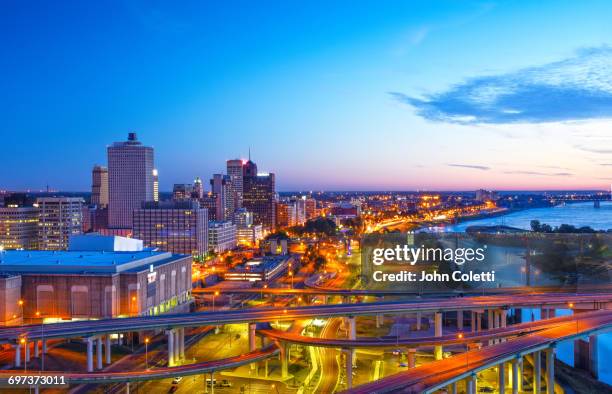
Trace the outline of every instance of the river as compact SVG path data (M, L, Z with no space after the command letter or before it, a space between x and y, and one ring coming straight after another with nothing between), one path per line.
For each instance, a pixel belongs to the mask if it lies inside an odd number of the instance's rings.
M612 229L612 201L601 202L600 208L595 208L592 202L574 203L552 207L531 209L509 213L505 215L468 221L455 225L440 227L434 230L449 232L464 232L467 227L474 225L490 226L497 225L502 225L529 230L531 220L538 220L554 227L563 224L569 224L577 227L588 226L597 230L605 230ZM612 385L612 363L607 362L609 356L612 352L612 333L599 335L598 346L598 353L599 357L598 368L599 380L608 384ZM567 342L559 345L557 352L558 359L572 366L574 362L574 342ZM528 321L532 318L539 319L540 310L522 309L523 321ZM558 310L555 315L560 316L572 312L568 310Z

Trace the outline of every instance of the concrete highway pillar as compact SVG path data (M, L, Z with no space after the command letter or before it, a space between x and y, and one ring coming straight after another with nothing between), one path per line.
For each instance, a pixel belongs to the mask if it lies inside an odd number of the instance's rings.
M495 328L495 310L489 309L487 312L487 317L488 321L487 322L487 326L489 330Z
M102 359L103 361L102 348L102 338L103 337L99 336L96 339L96 347L97 365L97 369L101 369L103 368L103 364Z
M545 350L546 360L546 376L547 390L547 394L554 394L554 382L555 368L554 364L555 356L555 352L554 348L549 348Z
M175 343L174 338L174 332L171 328L170 330L166 330L167 339L168 347L168 366L172 367L173 366L175 365L175 361L174 356L175 356L174 343Z
M254 323L249 323L248 328L249 338L249 351L251 352L255 351L256 347L256 324Z
M348 339L351 340L356 340L356 321L355 316L349 316L348 319L349 328L348 333Z
M408 355L408 367L410 368L414 368L416 364L416 349L414 348L410 348L409 347L407 357Z
M481 313L477 311L476 314L476 331L479 332L482 330L482 313Z
M130 394L130 384L131 383L127 382L125 388L126 386L126 394Z
M47 341L48 340L44 339L42 341L42 353L45 354L48 352L47 345Z
M105 360L107 365L111 364L111 338L110 334L107 334L105 337L105 352L106 360Z
M87 372L93 372L94 368L93 363L93 345L94 347L93 338L89 336L86 340L87 348Z
M15 367L20 367L21 365L21 345L18 341L17 344L15 346Z
M498 389L500 394L504 394L505 392L505 362L504 364L503 362L499 364L498 369Z
M518 359L514 359L511 363L512 367L512 393L514 394L518 394L519 392L519 364Z
M462 321L464 320L463 311L461 310L459 311L457 311L457 329L460 331L464 330L463 329L464 322Z
M472 333L476 332L476 313L473 311L470 312L471 320L470 325L471 331Z
M421 312L417 312L416 315L416 330L419 331L421 330L421 322L422 314Z
M441 337L442 335L442 312L436 312L434 315L435 337ZM441 345L438 345L434 346L434 354L435 360L441 360L442 358L443 349Z
M38 342L39 341L35 340L33 341L34 355L35 358L39 358L39 349Z
M376 314L376 328L380 328L381 324L382 324L381 322L383 319L381 314Z
M352 349L343 349L345 356L346 370L346 374L347 388L350 389L352 388L352 378L353 372L352 374L353 364L353 353Z
M450 389L450 393L453 394L457 394L458 390L457 389L457 382L453 382L451 385Z
M185 328L178 329L179 333L179 345L178 349L179 357L182 361L185 357Z
M476 381L476 376L477 375L473 374L467 379L466 386L467 384L467 394L476 394L477 382Z
M179 364L181 360L180 355L180 329L174 329L173 337L174 341L174 360L176 364Z
M597 347L598 341L596 335L589 335L589 372L596 378L598 378L598 352Z
M541 353L542 352L538 351L533 353L534 372L533 393L536 394L540 394L541 392Z
M288 375L289 353L288 349L289 345L288 343L281 343L280 349L281 365L281 376L284 380Z
M27 342L24 344L25 352L25 361L26 363L30 362L30 344L31 343Z

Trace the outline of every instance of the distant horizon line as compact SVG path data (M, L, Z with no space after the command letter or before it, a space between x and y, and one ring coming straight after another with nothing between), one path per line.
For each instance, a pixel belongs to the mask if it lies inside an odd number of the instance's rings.
M478 189L416 189L410 190L388 189L349 189L327 190L323 189L285 190L278 190L277 193L472 193L478 190L485 190L494 192L509 193L523 192L542 193L580 192L612 192L612 190L604 189L507 189L482 188ZM46 193L91 194L91 191L50 190L48 191L40 189L35 190L31 189L23 190L16 190L0 189L0 193ZM160 189L159 193L172 194L172 190L161 191Z

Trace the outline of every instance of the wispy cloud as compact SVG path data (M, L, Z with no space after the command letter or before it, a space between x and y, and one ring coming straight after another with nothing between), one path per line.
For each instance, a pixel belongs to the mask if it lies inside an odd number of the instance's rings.
M612 147L610 148L602 148L589 146L581 145L575 145L575 148L588 152L593 153L608 154L612 154Z
M464 168L469 169L473 169L485 171L490 170L491 168L487 166L478 165L462 164L449 163L448 166L453 167Z
M534 171L525 171L517 170L515 171L506 171L503 173L508 174L530 175L543 176L555 176L562 177L573 176L573 174L568 172L556 172L550 173Z
M394 98L415 108L419 115L430 120L469 124L494 123L533 123L591 119L612 117L612 48L606 46L579 50L574 57L536 67L527 68L504 74L471 78L444 91L419 98L397 92L390 93Z

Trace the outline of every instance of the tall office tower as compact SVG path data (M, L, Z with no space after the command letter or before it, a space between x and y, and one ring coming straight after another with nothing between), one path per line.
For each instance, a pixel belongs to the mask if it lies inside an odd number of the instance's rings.
M39 210L38 233L38 248L42 250L65 250L68 246L68 242L70 235L82 234L82 206L84 201L79 197L42 197L35 200Z
M92 185L91 204L96 206L100 208L105 208L108 204L109 199L108 178L108 170L106 167L95 165L92 171Z
M296 224L301 225L305 223L306 221L306 198L307 197L303 196L301 198L297 198L296 201Z
M194 181L193 187L192 198L197 199L202 199L204 196L204 188L203 183L200 177L196 177Z
M185 200L180 201L144 202L141 208L134 211L133 216L133 234L134 238L143 240L145 246L157 248L161 250L174 253L189 254L200 257L208 252L208 211L200 206L196 200Z
M240 159L234 159L226 161L227 169L227 174L230 178L232 183L232 189L234 193L235 197L235 204L237 209L242 207L243 193L243 165L246 163Z
M217 196L217 213L216 211L217 220L231 220L236 209L236 194L235 194L232 182L229 176L218 174L213 174L213 179L210 180L212 192Z
M126 229L132 227L132 214L135 209L139 209L143 201L154 201L154 149L143 145L138 141L135 133L129 133L127 142L117 142L107 148L108 156L109 188L109 227Z
M27 207L14 204L6 204L5 208L0 206L0 249L36 249L37 243L38 221L38 209L32 206Z
M265 230L274 231L276 218L276 207L275 176L273 173L267 174L258 174L256 164L250 160L243 166L243 207L253 214L253 219L255 224L261 224Z
M188 200L192 198L193 190L193 185L189 184L174 184L173 189L173 194L172 199L175 201Z
M208 213L208 219L214 221L222 218L217 218L218 202L219 196L212 192L206 194L199 200L201 207L207 209Z
M158 200L159 202L159 187L158 172L157 168L152 170L153 184L153 201L157 202Z
M277 201L276 204L276 226L279 228L283 228L295 226L297 224L297 204L293 201Z

